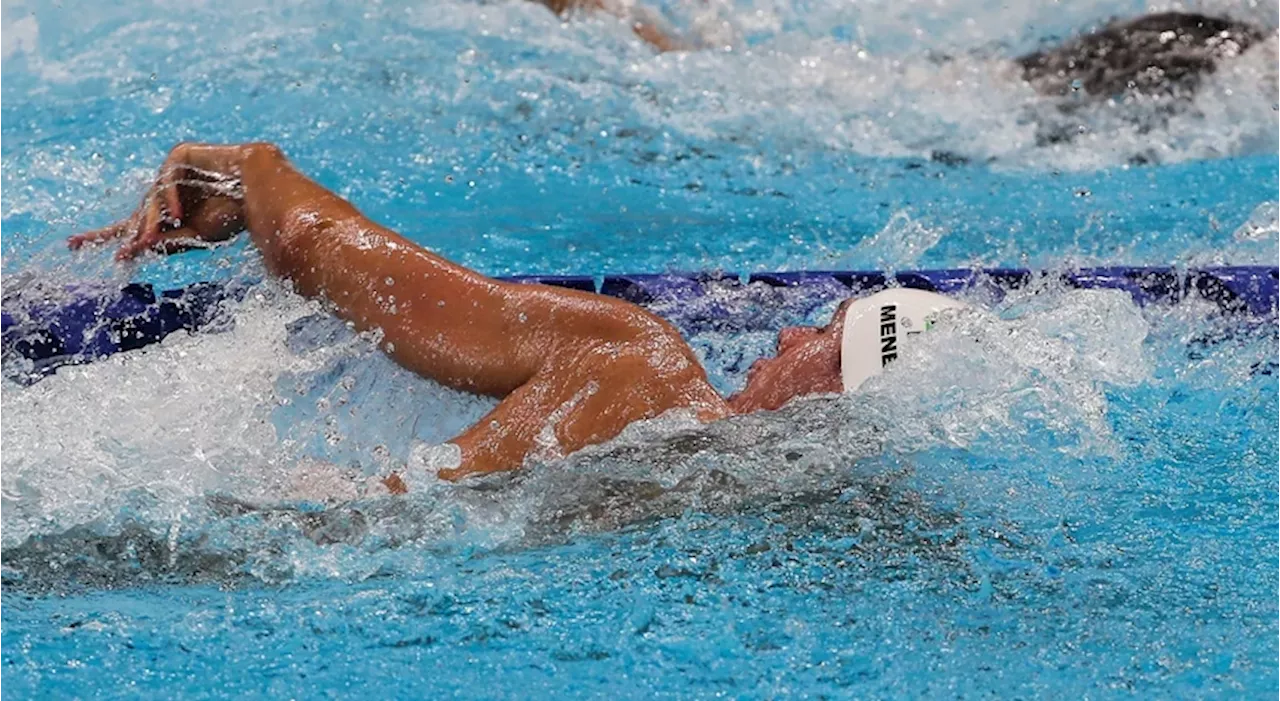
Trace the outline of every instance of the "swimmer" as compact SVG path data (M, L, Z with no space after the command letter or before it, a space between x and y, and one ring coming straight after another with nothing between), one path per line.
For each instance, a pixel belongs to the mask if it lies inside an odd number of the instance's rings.
M378 330L380 348L399 365L446 386L502 400L490 413L430 456L425 465L446 480L519 468L530 454L553 440L564 455L613 438L631 423L681 409L708 423L739 413L778 409L795 397L842 391L842 332L847 301L825 327L787 327L779 333L776 357L755 362L742 391L725 399L713 388L692 349L670 323L637 305L603 295L556 287L498 281L445 259L363 216L352 204L308 178L293 166L278 147L265 143L226 145L183 143L173 148L135 213L116 224L69 238L70 249L120 239L116 259L128 260L151 251L169 254L224 242L246 230L270 273L290 282L299 294L325 301L336 315L364 331ZM405 491L404 481L394 474L385 481L393 492Z
M1048 111L1034 109L1027 117L1036 124L1036 144L1042 146L1071 142L1088 131L1093 109L1104 108L1111 118L1130 125L1138 134L1166 128L1172 116L1195 111L1194 101L1206 79L1226 63L1237 60L1246 50L1267 51L1254 46L1269 46L1274 57L1275 41L1263 41L1268 34L1260 27L1244 22L1192 13L1166 12L1109 22L1097 30L1068 39L1050 47L1014 58L1014 63L1023 81L1043 97ZM1131 155L1128 162L1138 165L1158 160L1158 154L1148 150ZM1274 74L1260 77L1259 91L1274 93Z
M1077 102L1099 102L1125 95L1163 95L1186 98L1194 95L1204 77L1215 72L1222 61L1236 58L1252 46L1263 42L1269 33L1261 27L1246 22L1194 13L1170 11L1111 21L1093 31L1067 39L1059 44L1013 58L1023 80L1039 93L1051 97L1070 97ZM661 52L691 49L692 45L675 37L654 12L639 5L620 4L615 0L537 0L561 17L575 11L602 11L630 22L636 35Z
M1066 96L1074 93L1085 99L1104 100L1125 94L1190 96L1197 89L1203 76L1214 73L1222 60L1236 57L1267 36L1261 28L1244 22L1192 13L1163 12L1126 20L1114 20L1096 31L1070 39L1053 48L1024 55L1014 59L1022 69L1023 79L1044 95Z

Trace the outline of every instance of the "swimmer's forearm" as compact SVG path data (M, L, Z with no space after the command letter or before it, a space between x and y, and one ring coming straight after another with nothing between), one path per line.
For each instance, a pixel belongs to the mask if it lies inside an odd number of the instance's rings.
M192 167L205 167L237 179L242 191L244 224L270 273L290 281L298 293L327 300L336 314L362 330L379 330L382 348L401 366L455 388L501 397L523 384L536 370L548 348L547 338L520 319L538 314L530 304L510 304L501 284L445 259L363 216L355 207L295 169L278 147L263 142L229 146L188 145Z

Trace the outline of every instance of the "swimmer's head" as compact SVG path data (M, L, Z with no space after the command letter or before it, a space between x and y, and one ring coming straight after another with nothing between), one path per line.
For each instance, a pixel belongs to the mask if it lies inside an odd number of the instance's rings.
M822 327L788 327L780 331L776 355L772 358L758 360L749 370L747 384L743 391L729 399L730 406L737 412L778 409L793 398L810 394L857 390L865 380L879 373L885 364L896 359L904 344L912 343L911 338L930 329L945 311L972 309L965 302L920 289L890 288L859 299L846 300L836 311L830 323Z
M847 300L838 307L829 324L819 327L786 327L779 332L777 350L774 357L757 360L749 369L747 383L743 390L727 400L736 412L744 413L763 409L776 410L795 397L821 393L834 393L842 391L841 348L844 322L847 310L853 300Z

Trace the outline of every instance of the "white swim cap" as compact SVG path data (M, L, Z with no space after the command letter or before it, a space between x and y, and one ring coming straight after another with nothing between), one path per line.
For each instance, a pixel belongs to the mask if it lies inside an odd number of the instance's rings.
M891 288L854 301L846 308L841 347L841 368L843 389L847 392L855 391L866 380L882 371L883 367L897 358L904 344L930 327L940 311L947 309L966 309L969 305L932 292L907 288Z

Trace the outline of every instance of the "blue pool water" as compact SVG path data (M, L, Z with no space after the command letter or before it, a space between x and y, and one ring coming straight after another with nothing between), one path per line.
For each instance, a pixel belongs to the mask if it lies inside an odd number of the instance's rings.
M973 299L989 311L939 333L857 395L800 402L782 411L699 428L671 419L637 427L610 444L476 487L439 484L405 499L344 499L341 471L370 474L395 466L415 440L443 441L492 405L413 378L288 292L266 283L235 310L235 326L62 372L29 388L3 385L3 690L19 698L124 696L801 697L1258 697L1278 687L1277 325L1222 317L1201 303L1138 309L1123 295L1039 287L999 300ZM562 21L528 3L281 3L268 10L234 0L181 9L144 3L22 2L4 5L2 217L4 280L142 279L164 285L262 274L245 243L121 270L100 253L66 254L61 238L125 213L175 140L275 140L307 172L411 238L490 274L1014 265L1276 263L1277 251L1276 38L1215 74L1195 102L1157 120L1165 105L1109 105L1078 115L1082 136L1067 144L1037 145L1036 132L1062 115L1008 74L1003 58L1142 4L1034 2L996 10L984 3L663 2L658 9L705 50L656 57L612 19ZM773 334L699 328L689 336L720 389L736 389L750 360L772 350ZM769 292L708 301L777 326L797 322ZM1276 5L1207 4L1275 27Z

